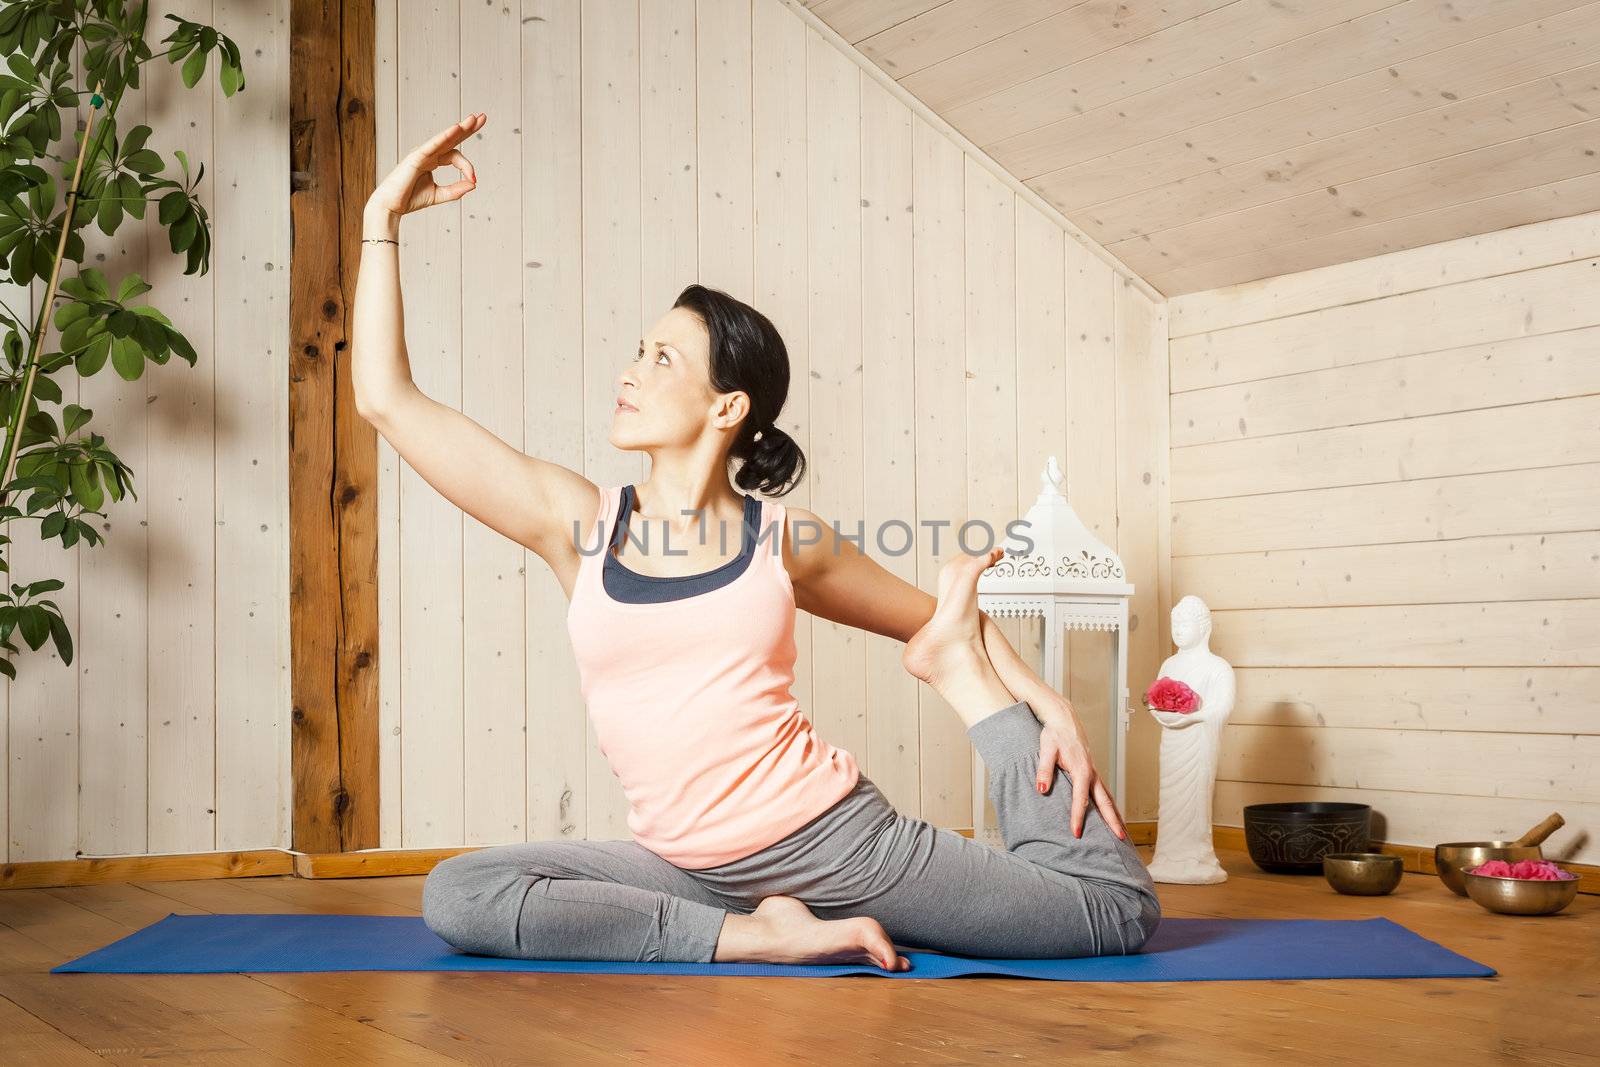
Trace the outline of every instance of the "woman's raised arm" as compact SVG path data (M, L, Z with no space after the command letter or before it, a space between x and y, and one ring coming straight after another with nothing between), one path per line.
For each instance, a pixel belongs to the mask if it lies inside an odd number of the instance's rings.
M487 118L482 112L449 126L405 156L375 190L365 207L362 252L352 312L352 381L358 413L372 424L419 475L450 501L487 526L540 554L553 565L579 556L571 534L575 523L586 523L599 507L599 490L591 481L569 468L521 453L462 412L424 395L413 380L406 351L398 258L400 219L407 213L461 198L476 187L476 172L456 146L483 126ZM440 187L431 176L435 168L454 165L464 174L462 180Z

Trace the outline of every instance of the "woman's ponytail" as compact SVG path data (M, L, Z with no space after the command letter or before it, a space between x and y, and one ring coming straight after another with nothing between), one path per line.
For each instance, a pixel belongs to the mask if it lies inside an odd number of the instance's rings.
M774 424L760 430L760 440L755 440L752 432L741 434L742 449L737 444L731 454L744 461L735 475L735 482L741 489L779 497L791 491L803 476L806 464L804 454L792 437Z

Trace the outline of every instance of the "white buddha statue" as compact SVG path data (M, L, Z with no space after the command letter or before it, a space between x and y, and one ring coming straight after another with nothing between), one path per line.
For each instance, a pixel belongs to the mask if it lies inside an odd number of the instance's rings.
M1154 855L1148 869L1154 881L1185 884L1206 884L1224 882L1228 877L1216 858L1212 838L1212 804L1221 734L1235 702L1235 683L1232 665L1210 650L1211 613L1202 599L1188 594L1171 609L1172 638L1179 650L1163 662L1157 675L1184 682L1199 695L1199 707L1189 714L1149 709L1164 728L1160 748L1160 781L1157 835Z

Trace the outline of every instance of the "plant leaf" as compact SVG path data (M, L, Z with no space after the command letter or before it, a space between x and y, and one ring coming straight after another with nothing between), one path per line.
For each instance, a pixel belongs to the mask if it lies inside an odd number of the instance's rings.
M167 341L172 350L193 367L197 362L197 354L188 340L180 333L173 329L169 329L167 335Z
M87 288L88 294L102 300L109 300L111 295L106 277L98 268L90 267L80 271L79 276Z
M199 80L204 71L207 52L203 49L197 49L183 64L181 76L186 88L193 88Z
M116 298L120 302L125 303L132 298L150 290L152 286L143 280L135 271L125 276L120 284Z
M85 508L90 511L99 511L103 504L103 492L98 482L98 473L92 464L86 461L80 460L72 463L69 468L69 480L74 498Z
M92 339L77 358L76 363L79 374L87 377L96 373L103 367L110 352L113 339L109 333L102 332Z
M111 361L118 375L128 381L138 380L142 376L145 360L145 354L138 342L130 338L118 338L113 340L111 347Z
M25 605L18 608L18 627L30 649L36 650L40 648L48 637L50 632L49 617L45 609L32 605Z
M48 617L50 632L62 661L66 665L71 665L73 654L73 647L70 633L63 618L58 614L51 613Z
M192 211L188 211L169 231L171 251L175 253L185 251L193 242L199 223L197 215Z
M187 194L179 190L171 192L160 198L158 212L158 219L162 225L169 226L179 219L188 210L189 202Z

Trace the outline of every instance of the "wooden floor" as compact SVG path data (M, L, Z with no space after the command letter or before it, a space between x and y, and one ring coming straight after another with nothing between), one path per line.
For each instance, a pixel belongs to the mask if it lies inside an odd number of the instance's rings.
M0 1064L59 1064L164 1060L185 1063L490 1063L807 1064L978 1063L1120 1056L1133 1063L1439 1063L1600 1064L1600 897L1582 896L1562 915L1532 919L1492 915L1449 893L1431 876L1409 875L1389 898L1337 896L1321 879L1262 875L1241 853L1226 852L1227 884L1203 887L1161 886L1169 916L1389 918L1501 971L1494 979L1090 984L983 978L932 981L763 978L662 978L626 975L387 973L163 976L49 975L48 968L175 912L276 912L417 913L421 878L318 881L274 877L0 892Z

